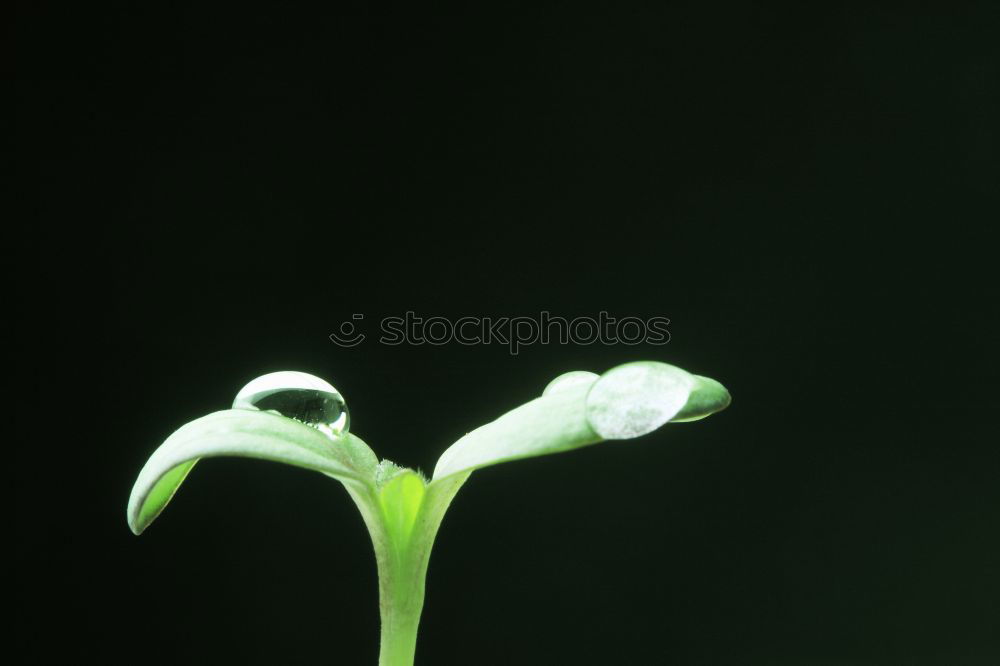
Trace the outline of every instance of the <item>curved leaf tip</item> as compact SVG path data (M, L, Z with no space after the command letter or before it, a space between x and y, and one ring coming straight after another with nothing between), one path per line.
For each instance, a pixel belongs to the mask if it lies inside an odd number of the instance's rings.
M281 462L325 473L343 482L373 486L377 457L363 441L348 432L335 440L317 430L287 418L266 412L246 410L226 410L211 414L186 424L172 434L151 456L139 474L130 496L127 513L128 524L135 534L140 534L160 514L197 461L202 458L226 456L246 457Z
M730 393L720 382L710 378L696 375L691 375L694 383L687 403L670 422L687 422L699 420L727 408L731 404L732 400Z

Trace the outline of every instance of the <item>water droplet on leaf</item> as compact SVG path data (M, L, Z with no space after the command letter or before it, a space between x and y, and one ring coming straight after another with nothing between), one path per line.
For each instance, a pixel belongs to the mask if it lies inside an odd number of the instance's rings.
M315 376L303 372L283 371L264 375L253 380L240 390L232 405L234 409L249 409L274 412L315 428L328 436L336 438L349 430L349 413L345 401L337 389L327 382Z
M648 361L626 363L607 371L594 383L586 398L587 419L596 433L605 439L630 439L651 432L666 423L682 409L687 401L694 383L693 376L681 369L664 363Z

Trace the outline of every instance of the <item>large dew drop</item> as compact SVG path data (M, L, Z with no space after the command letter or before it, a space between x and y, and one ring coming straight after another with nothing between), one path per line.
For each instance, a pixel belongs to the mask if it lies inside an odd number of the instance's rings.
M313 427L334 439L349 430L349 414L345 401L337 389L327 382L310 374L292 371L283 371L264 375L253 380L240 390L232 405L234 409L248 409L274 412Z
M586 418L596 433L605 439L630 439L653 431L669 421L685 406L694 384L693 377L685 371L664 363L643 361L624 364L607 371L593 384L586 397Z

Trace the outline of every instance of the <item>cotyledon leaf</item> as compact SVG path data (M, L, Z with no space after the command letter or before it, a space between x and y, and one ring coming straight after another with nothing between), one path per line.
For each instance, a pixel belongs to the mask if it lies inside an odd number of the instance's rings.
M583 383L535 399L472 431L457 441L442 454L432 475L435 481L456 473L502 462L574 449L601 441L586 419L585 398L590 385Z
M363 441L348 432L334 440L315 429L282 416L266 412L236 409L216 412L188 423L169 436L151 456L141 471L131 493L127 513L129 525L134 533L139 534L159 515L197 461L202 458L226 456L248 457L284 463L322 472L343 482L361 488L373 488L377 457Z
M672 420L696 420L728 406L730 399L727 390L714 380L693 375L672 365L651 361L640 361L615 367L601 375L579 371L565 374L550 383L541 396L503 415L496 420L469 433L446 450L437 463L433 476L435 482L451 475L507 461L571 450L610 439L631 439L652 431Z

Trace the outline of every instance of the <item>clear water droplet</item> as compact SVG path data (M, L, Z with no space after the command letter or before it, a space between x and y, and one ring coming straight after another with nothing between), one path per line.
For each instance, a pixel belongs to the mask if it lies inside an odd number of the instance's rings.
M604 439L630 439L653 431L665 424L683 408L687 401L694 382L691 375L682 369L664 363L649 361L622 364L604 373L590 389L586 399L586 417L594 431Z
M567 389L587 383L592 383L599 377L597 374L587 371L571 371L558 376L549 383L543 391L543 396L567 390Z
M232 408L271 411L313 427L331 437L338 437L349 430L349 413L344 399L336 388L320 378L306 373L291 371L283 371L264 375L253 380L241 389L234 400Z

